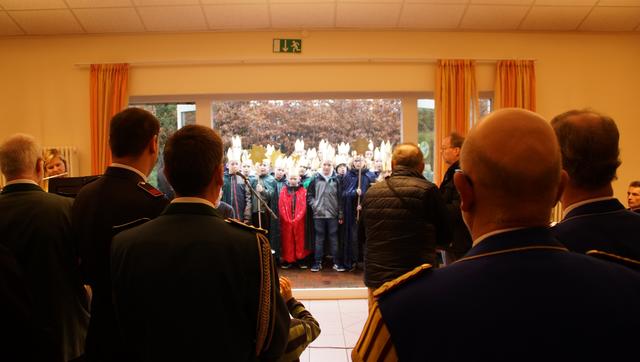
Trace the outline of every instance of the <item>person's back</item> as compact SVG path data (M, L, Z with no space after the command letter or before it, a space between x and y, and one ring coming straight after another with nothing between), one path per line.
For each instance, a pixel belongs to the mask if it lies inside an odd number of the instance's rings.
M633 330L640 328L640 312L636 306L640 298L640 275L634 275L623 267L567 251L552 237L546 228L515 230L484 241L470 251L463 259L443 269L429 270L407 282L405 289L398 288L380 296L379 304L400 359L404 361L423 361L427 359L435 361L558 360L619 360L635 350ZM432 326L414 334L415 326ZM457 313L452 321L450 310ZM507 244L512 251L504 250Z
M572 110L556 116L551 122L561 147L563 167L570 177L561 199L563 208L563 220L553 227L553 234L572 251L583 253L594 251L605 253L625 263L630 262L640 269L640 215L625 209L622 203L613 197L612 181L616 178L616 171L621 163L619 159L619 132L613 119L589 110Z
M110 125L110 145L114 161L100 178L84 186L76 197L72 211L72 223L81 258L82 269L86 283L92 287L91 319L86 344L87 360L92 361L113 361L122 359L116 321L112 305L110 270L110 247L113 236L126 224L156 218L168 203L163 194L146 183L146 177L153 167L157 158L157 137L159 130L159 124L156 118L148 112L135 108L129 108L114 116Z
M370 288L378 288L384 283L401 275L424 263L435 264L436 246L445 247L449 240L449 228L446 219L446 209L436 186L422 177L421 170L416 170L403 166L396 166L390 177L371 186L367 192L363 202L362 221L360 238L365 238L365 285ZM397 147L413 148L409 144ZM417 157L422 158L420 153Z
M41 165L41 153L37 151L30 152L36 145L32 138L24 135L15 135L0 147L0 162L8 182L0 195L0 233L2 237L2 243L13 255L23 273L26 288L33 299L35 321L52 335L57 354L50 357L54 360L69 360L80 356L83 352L89 317L86 294L81 283L77 265L77 255L74 248L70 222L70 211L73 200L44 192L33 179L43 176L31 174ZM18 165L17 160L23 160L32 158L28 165ZM23 172L19 173L13 172L17 167L21 167Z
M184 127L169 138L164 151L165 173L177 195L159 218L115 235L112 243L111 268L114 297L113 301L127 358L137 361L230 361L275 360L284 352L289 324L288 312L278 290L277 275L273 267L268 239L253 228L230 219L224 220L213 204L218 200L223 180L222 155L222 139L208 127L191 125Z
M255 337L261 270L255 234L227 222L216 212L204 206L183 211L180 204L172 204L165 214L137 228L123 232L115 237L113 245L113 280L117 311L128 352L136 361L202 361L216 359L222 361L255 361Z

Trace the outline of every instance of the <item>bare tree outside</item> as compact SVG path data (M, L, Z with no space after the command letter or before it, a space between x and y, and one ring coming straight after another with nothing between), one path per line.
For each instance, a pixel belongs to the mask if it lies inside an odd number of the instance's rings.
M303 139L307 148L316 147L322 138L334 145L341 142L349 143L359 138L371 139L377 147L381 141L389 141L393 144L400 143L401 111L401 101L397 99L319 99L317 100L270 100L224 101L214 102L212 111L213 127L222 135L226 147L230 146L232 136L239 134L242 138L243 148L249 148L253 145L273 145L286 155L293 152L296 139Z

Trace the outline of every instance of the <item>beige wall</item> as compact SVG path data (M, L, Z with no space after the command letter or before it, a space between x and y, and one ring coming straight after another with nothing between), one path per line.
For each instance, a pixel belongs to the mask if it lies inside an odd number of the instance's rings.
M46 145L74 145L80 149L81 172L89 173L88 68L75 66L80 63L134 62L196 62L225 59L246 60L256 59L361 58L417 58L426 59L449 58L500 59L524 58L537 60L538 111L547 118L571 108L591 107L609 114L617 121L622 133L621 145L623 162L615 188L617 196L623 200L627 182L640 176L640 143L633 141L640 132L640 108L636 104L639 94L636 87L640 82L640 34L468 33L391 32L312 32L305 36L297 32L216 33L106 36L11 38L0 39L0 139L16 132L32 133ZM432 92L435 83L434 64L405 63L303 64L133 66L130 75L130 96L179 94L382 92ZM271 53L272 38L304 38L302 55ZM493 63L479 63L478 80L480 90L491 90L493 86Z

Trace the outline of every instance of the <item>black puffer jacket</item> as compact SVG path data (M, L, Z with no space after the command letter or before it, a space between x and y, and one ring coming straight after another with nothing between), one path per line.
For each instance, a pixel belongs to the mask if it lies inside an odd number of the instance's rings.
M419 172L403 167L397 167L385 181L374 184L367 192L364 199L359 238L365 241L365 286L372 288L376 288L424 263L435 263L436 246L443 247L450 241L450 229L446 212L446 208L436 185L426 180Z

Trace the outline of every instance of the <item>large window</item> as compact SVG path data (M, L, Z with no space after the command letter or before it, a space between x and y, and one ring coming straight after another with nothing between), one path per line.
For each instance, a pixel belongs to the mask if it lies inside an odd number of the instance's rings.
M130 107L136 107L144 109L150 112L156 116L160 122L160 127L159 146L160 154L154 168L148 178L148 182L157 187L167 194L172 195L173 191L169 188L164 178L159 172L163 166L162 161L162 154L167 138L177 130L188 124L195 124L196 106L192 103L149 103L145 104L139 103L137 104L130 104Z
M344 142L352 145L357 140L371 141L375 149L383 141L388 141L392 144L400 143L401 105L400 99L315 99L313 100L253 100L231 101L214 101L212 107L213 128L220 132L226 143L226 147L230 146L232 136L239 135L242 139L242 148L249 149L255 145L267 146L272 145L286 156L294 152L296 140L303 140L306 149L317 148L320 141L325 140L337 150L337 144Z
M441 140L435 140L434 126L435 122L435 102L433 98L426 98L424 99L418 99L417 105L418 109L418 143L424 155L425 169L423 173L424 177L433 182L434 152L434 142ZM493 107L493 92L480 92L479 97L479 115L480 119L490 113Z

